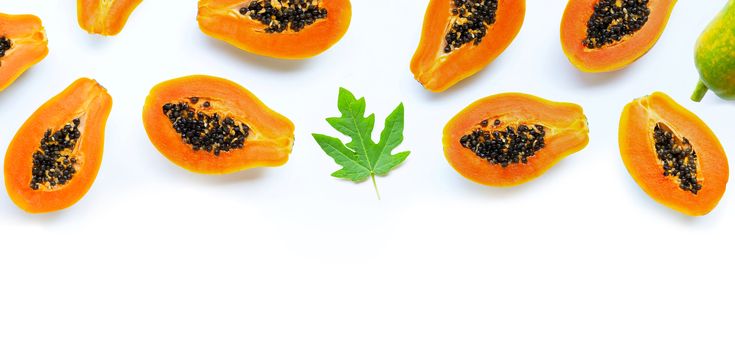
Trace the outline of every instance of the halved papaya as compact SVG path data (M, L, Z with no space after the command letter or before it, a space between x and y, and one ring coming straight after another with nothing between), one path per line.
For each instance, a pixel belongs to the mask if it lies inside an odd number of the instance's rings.
M506 93L483 98L470 105L448 122L443 133L443 142L445 157L453 168L467 179L484 185L504 187L518 185L532 180L540 176L562 159L585 148L588 143L588 124L581 107L575 104L554 102L529 95L517 93Z
M201 75L173 79L156 85L151 91L144 106L143 121L145 129L152 143L164 156L177 165L194 172L208 174L225 174L260 166L279 166L287 163L294 141L294 125L290 120L267 107L249 91L233 82L220 78Z
M525 17L525 0L431 0L425 14L420 42L412 59L410 68L415 78L427 89L433 92L442 92L464 79L478 72L487 66L509 46L519 32Z
M72 206L86 194L93 184L101 165L104 145L105 127L112 105L112 99L105 89L94 80L83 78L74 82L62 92L41 106L23 125L15 135L6 153L4 164L5 185L10 197L17 206L30 213L42 213L56 211Z
M622 69L646 54L656 43L664 30L677 0L569 0L562 20L560 33L563 51L572 64L580 70L586 72L607 72Z
M349 0L252 0L243 2L242 0L199 0L198 22L201 30L206 34L229 43L243 50L260 55L285 59L301 59L315 56L327 50L339 41L347 31L351 20L351 4Z
M143 1L141 0L77 0L77 18L80 27L91 34L98 34L108 36L118 35L121 32L135 8Z
M621 156L628 171L639 186L650 196L659 203L685 214L693 216L705 215L714 209L724 194L729 177L729 166L725 152L718 139L710 128L698 117L663 93L657 92L650 95L634 100L625 107L620 121L619 134L619 144Z
M4 90L29 68L44 59L48 53L48 46L46 34L40 19L33 15L12 15L0 13L0 91Z

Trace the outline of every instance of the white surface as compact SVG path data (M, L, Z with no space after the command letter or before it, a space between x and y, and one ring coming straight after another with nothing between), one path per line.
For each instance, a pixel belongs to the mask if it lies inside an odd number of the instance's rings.
M92 37L78 28L72 1L0 1L1 12L38 14L43 20L50 40L50 55L0 95L0 142L2 155L18 127L37 107L81 75L96 78L113 94L114 106L108 125L104 163L93 189L71 210L44 216L28 216L15 207L3 190L0 194L0 349L611 349L735 349L735 232L735 198L729 192L711 216L690 220L655 203L629 177L617 152L617 123L624 103L655 90L665 91L700 115L716 131L730 156L735 158L735 106L709 95L701 105L687 101L697 77L691 54L695 38L726 1L680 1L660 42L646 57L622 72L602 75L579 74L562 55L557 32L565 1L529 0L526 23L512 46L488 69L441 95L425 92L407 69L418 39L426 1L353 0L354 15L350 31L340 43L322 56L304 62L284 62L250 55L201 34L196 24L196 0L145 1L134 13L123 33L113 38ZM218 177L194 175L166 161L147 140L140 117L144 99L152 86L163 80L196 73L226 77L247 87L274 109L293 119L298 129L292 159L285 167ZM534 182L511 190L486 188L464 180L444 161L440 134L447 120L475 99L505 91L520 91L583 105L590 122L591 144ZM311 139L310 132L335 133L323 119L337 114L336 99L339 85L367 98L369 110L382 119L401 101L406 104L406 140L401 148L414 151L406 164L378 182L384 199L377 201L370 183L356 185L329 177L336 166Z

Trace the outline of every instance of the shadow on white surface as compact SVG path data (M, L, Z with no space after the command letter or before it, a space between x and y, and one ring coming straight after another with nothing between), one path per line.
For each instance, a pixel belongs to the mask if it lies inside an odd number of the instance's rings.
M309 59L303 60L291 60L272 58L253 54L238 48L228 43L210 37L206 37L201 40L207 50L211 51L215 54L220 55L224 55L228 58L234 61L241 61L245 64L251 65L277 72L286 73L307 69L310 63ZM327 55L328 52L322 53ZM200 33L198 35L204 35ZM217 59L223 59L221 57Z
M188 177L195 181L200 182L207 186L212 185L228 185L241 183L258 181L266 176L268 172L267 168L253 168L230 174L216 175L209 175L193 173L183 169L180 169L187 173Z
M492 200L504 199L523 196L530 192L536 191L544 186L548 186L548 182L552 182L556 176L562 176L557 173L565 171L565 162L560 162L538 178L517 186L505 187L495 187L482 185L465 178L460 174L456 172L449 166L445 169L457 182L456 187L466 192L467 195L482 197Z
M630 202L640 206L639 210L644 210L654 216L651 221L674 221L681 225L685 225L692 228L708 226L715 226L719 219L717 218L723 210L722 205L724 201L710 213L702 217L696 217L688 216L659 203L648 195L634 180L626 170L622 169L619 173L618 177L626 184L624 185L627 196L636 197Z
M586 73L581 71L572 65L570 61L562 54L560 55L554 55L557 60L549 60L550 64L548 69L553 70L562 66L566 76L570 77L570 82L583 87L605 87L615 83L616 81L623 80L627 75L635 73L633 69L624 69L610 72L598 73Z
M115 45L114 35L109 37L101 35L95 34L90 34L85 31L77 26L75 29L77 38L77 42L85 47L93 50L98 51L108 50L110 47Z
M264 177L267 173L267 168L258 168L250 169L230 174L215 175L201 174L190 171L173 163L160 153L154 148L152 151L146 152L145 161L149 163L149 167L150 171L160 172L179 181L191 181L200 183L207 186L214 185L227 185L237 183L257 181ZM153 166L158 169L152 169Z
M75 210L74 206L61 211L41 214L31 214L24 211L15 205L10 198L6 196L6 200L2 201L3 213L10 214L11 220L19 224L33 226L41 226L47 228L58 225L66 221L66 217L73 217L74 213L70 212Z
M22 95L21 91L26 88L32 86L33 82L36 78L41 77L42 72L40 72L37 66L41 65L45 62L42 61L31 67L17 78L13 83L4 90L0 92L0 106L6 107L12 103L20 103L29 104L30 101L23 99L19 99L18 96ZM24 121L31 115L27 116L13 116L12 118L18 118ZM0 118L7 121L11 116L3 115ZM51 98L51 96L41 96L40 98L44 100L47 98ZM40 105L38 106L32 106L31 110L35 111Z
M446 90L438 93L430 91L423 87L419 81L413 79L415 90L420 91L421 95L425 96L428 101L432 102L450 100L459 96L465 95L472 89L480 85L482 81L491 81L494 77L498 76L509 59L508 55L502 54L488 65L478 72L460 81ZM491 91L496 91L488 89L487 95L491 95Z

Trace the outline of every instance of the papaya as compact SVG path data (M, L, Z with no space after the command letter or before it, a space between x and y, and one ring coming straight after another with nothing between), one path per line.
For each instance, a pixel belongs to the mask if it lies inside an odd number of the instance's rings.
M692 216L700 216L705 215L714 209L724 194L729 177L728 161L724 149L713 132L698 116L686 109L664 93L656 92L650 95L635 100L625 106L620 120L619 131L619 143L620 153L626 168L637 184L654 200L681 213Z
M6 189L13 202L22 209L30 213L45 213L65 209L75 204L87 193L93 184L100 168L103 154L105 127L112 105L112 99L105 89L94 80L81 78L44 104L30 116L15 135L7 150L4 162L4 173Z
M473 103L450 120L443 130L443 146L445 156L451 166L464 177L477 183L490 186L503 187L513 186L528 182L540 176L562 159L585 148L589 141L587 120L580 106L570 103L553 102L534 96L518 93L506 93L483 98Z
M735 0L730 0L699 37L695 49L695 63L701 77L691 98L694 102L700 102L709 90L713 91L720 98L728 100L735 100L735 44Z
M254 0L245 2L238 0L199 0L197 21L202 32L217 39L222 40L245 51L264 56L285 59L303 59L312 57L322 53L338 42L345 34L350 24L352 14L350 0Z
M220 78L201 75L194 75L166 81L154 86L146 100L143 112L143 123L148 136L158 151L175 164L193 172L208 174L225 174L260 166L279 166L287 163L294 141L294 125L290 120L267 107L252 93L236 83Z
M424 19L420 41L411 61L410 68L415 78L428 90L434 92L442 92L464 79L477 73L494 61L512 42L521 29L525 16L525 0L430 0Z
M571 63L581 71L595 73L619 70L629 65L644 55L655 45L665 28L677 0L569 0L562 18L560 33L563 51Z
M141 0L77 0L77 17L79 26L90 34L97 34L107 36L114 36L121 32L135 8L143 1Z
M28 69L45 58L48 53L48 44L45 30L40 19L33 15L12 15L0 13L0 91L4 90Z

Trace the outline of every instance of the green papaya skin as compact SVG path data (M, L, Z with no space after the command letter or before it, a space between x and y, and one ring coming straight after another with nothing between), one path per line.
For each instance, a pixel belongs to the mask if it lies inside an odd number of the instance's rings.
M697 42L695 50L695 63L700 75L700 80L691 99L696 102L700 102L709 89L723 99L730 100L735 100L735 0L729 0L727 4L703 32Z

